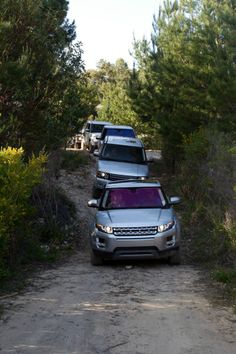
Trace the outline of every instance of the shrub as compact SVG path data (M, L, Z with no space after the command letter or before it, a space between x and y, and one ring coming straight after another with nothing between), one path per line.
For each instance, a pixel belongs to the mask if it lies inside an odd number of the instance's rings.
M10 148L2 148L0 151L0 183L1 187L0 192L0 276L5 276L13 265L17 263L17 250L19 246L19 240L28 218L33 212L29 202L33 187L40 183L44 169L44 165L47 159L46 155L42 153L37 157L33 156L28 162L24 161L24 152L22 148L17 149L8 147Z
M36 217L33 223L33 228L37 234L40 242L47 245L51 248L54 245L58 245L62 242L67 240L70 235L70 228L73 223L76 212L75 206L71 200L55 185L54 180L47 176L47 180L36 188L34 190L32 197L32 203L36 210Z
M139 122L139 123L135 130L137 134L138 138L140 138L144 144L145 148L148 149L158 150L162 148L162 139L159 130L161 129L160 128L157 122L152 120L153 121L145 122Z
M183 229L185 237L191 240L190 247L190 251L195 260L220 264L233 264L236 253L236 225L235 221L236 213L236 202L234 189L236 174L236 169L235 158L232 154L234 145L232 137L219 132L213 128L203 128L191 135L185 138L183 147L184 153L180 174L176 178L182 196L184 201L185 209L183 215Z
M226 267L218 267L212 271L212 278L217 281L217 282L222 284L221 289L223 289L224 293L224 299L226 294L227 295L227 299L230 300L231 304L232 304L234 309L236 310L236 267L230 267L232 268Z

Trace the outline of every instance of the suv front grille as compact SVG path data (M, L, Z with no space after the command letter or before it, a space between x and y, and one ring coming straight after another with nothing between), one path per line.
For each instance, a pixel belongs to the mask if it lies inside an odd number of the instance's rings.
M150 227L117 227L113 228L113 231L114 235L119 236L140 236L151 235L155 235L158 231L158 230L157 226L154 226Z
M135 179L139 178L135 176L120 175L114 174L110 174L110 178L109 179L113 181L120 180Z

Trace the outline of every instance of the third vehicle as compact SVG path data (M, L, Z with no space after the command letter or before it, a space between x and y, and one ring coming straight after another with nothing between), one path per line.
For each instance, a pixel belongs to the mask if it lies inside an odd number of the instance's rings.
M85 126L82 131L83 136L83 140L84 148L89 150L91 152L98 148L98 140L101 136L101 132L102 132L104 126L112 125L112 123L105 121L100 121L92 120L87 122Z

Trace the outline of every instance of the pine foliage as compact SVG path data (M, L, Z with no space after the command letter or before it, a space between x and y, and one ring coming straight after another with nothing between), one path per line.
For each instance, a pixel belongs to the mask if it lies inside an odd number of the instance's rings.
M66 17L69 3L65 0L41 0L37 1L29 0L1 0L0 5L0 125L0 139L2 145L23 146L28 153L41 150L43 146L52 149L61 144L67 133L76 112L78 118L80 111L80 104L77 91L77 81L82 75L83 68L81 44L73 42L76 36L74 23L69 23Z

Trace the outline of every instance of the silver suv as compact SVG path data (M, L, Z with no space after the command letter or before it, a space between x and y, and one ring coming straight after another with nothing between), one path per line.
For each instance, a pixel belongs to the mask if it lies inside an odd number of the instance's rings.
M106 136L121 136L125 137L134 138L136 137L135 133L132 127L123 125L107 125L109 126L104 126L100 138L99 136L98 148L100 148L103 143L104 139L105 141Z
M100 137L104 126L112 125L112 123L105 121L99 121L93 120L95 121L87 121L86 124L82 130L83 138L83 142L85 149L87 149L91 152L98 148L98 140Z
M149 168L144 147L140 139L134 138L107 136L98 153L99 158L97 164L95 182L93 188L93 197L98 198L107 182L117 180L138 179L143 180L149 177Z
M169 199L165 194L159 182L152 182L132 181L128 181L112 182L107 184L99 200L95 199L89 201L87 206L99 208L96 214L94 225L90 235L91 247L91 263L94 265L101 265L105 259L144 259L167 258L173 264L180 264L180 224L171 205L180 203L180 198L171 196Z

